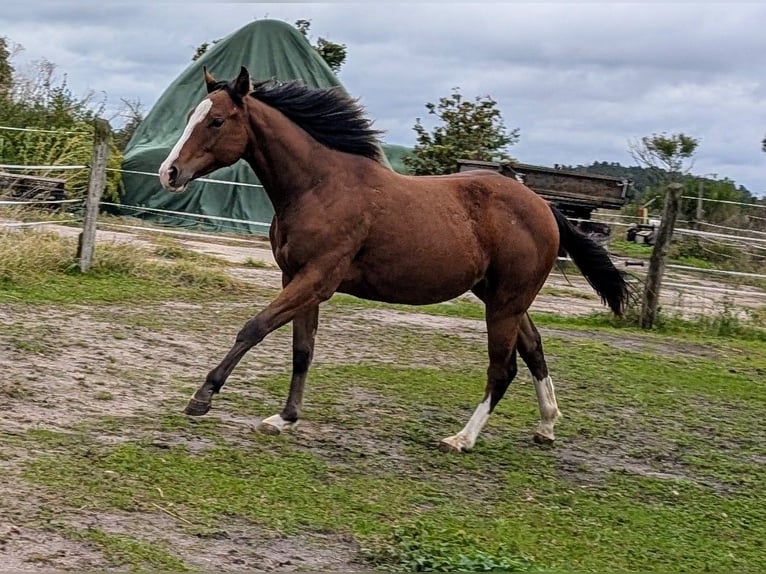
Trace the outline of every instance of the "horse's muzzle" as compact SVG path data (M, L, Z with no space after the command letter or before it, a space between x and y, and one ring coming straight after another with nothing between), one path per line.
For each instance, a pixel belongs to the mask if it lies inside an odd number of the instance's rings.
M160 182L165 189L169 191L179 193L185 191L188 183L191 179L190 177L186 177L181 175L178 169L174 164L168 168L161 168L159 174Z

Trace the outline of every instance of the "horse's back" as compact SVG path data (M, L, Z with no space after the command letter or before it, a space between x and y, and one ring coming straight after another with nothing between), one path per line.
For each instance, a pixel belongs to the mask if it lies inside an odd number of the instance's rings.
M424 204L422 208L424 212L438 212L443 209L455 213L463 211L463 215L479 235L486 231L492 231L492 224L502 228L509 227L508 232L515 230L525 230L538 235L553 235L557 240L557 232L554 218L547 201L523 184L516 180L488 170L473 170L452 174L429 176L398 176L399 186L407 189L401 192L410 196L410 201ZM418 197L422 202L415 201L412 197Z
M553 220L546 200L541 197L521 182L492 171L479 169L442 175L410 176L396 174L406 187L410 188L416 193L428 193L441 200L445 199L441 192L448 194L453 193L458 200L463 196L468 196L470 201L475 201L478 196L483 196L488 199L500 201L506 209L523 211L527 212L534 211L539 218Z

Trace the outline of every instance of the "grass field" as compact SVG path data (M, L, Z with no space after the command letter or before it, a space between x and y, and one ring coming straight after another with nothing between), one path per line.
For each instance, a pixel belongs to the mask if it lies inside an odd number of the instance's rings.
M766 406L766 344L760 330L714 318L698 322L667 321L659 332L645 333L600 316L569 318L537 313L562 412L554 448L539 447L530 440L538 415L530 378L523 370L470 454L447 455L436 450L438 440L459 430L481 397L486 365L481 307L467 300L422 308L388 307L338 295L322 308L315 363L307 388L305 419L295 431L273 438L252 431L258 418L277 413L286 395L290 364L289 327L272 335L244 359L205 418L192 419L179 414L189 395L228 348L244 320L269 300L275 289L230 279L224 265L206 259L203 265L165 245L148 255L127 249L104 258L99 272L80 278L64 261L50 272L41 260L25 271L0 257L0 364L5 374L0 421L0 554L9 569L310 570L389 569L403 571L573 570L756 571L766 569L766 433L759 421ZM254 268L255 277L275 272Z

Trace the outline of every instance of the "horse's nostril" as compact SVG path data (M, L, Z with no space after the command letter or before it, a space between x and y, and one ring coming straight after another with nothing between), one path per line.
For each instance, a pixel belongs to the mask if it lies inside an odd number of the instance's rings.
M178 175L178 171L176 167L175 166L171 166L168 171L168 177L169 181L171 184L175 184L176 179Z

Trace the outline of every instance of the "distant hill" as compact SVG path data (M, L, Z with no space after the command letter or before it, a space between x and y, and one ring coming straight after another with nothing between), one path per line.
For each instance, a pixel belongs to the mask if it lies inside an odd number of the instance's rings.
M663 170L656 168L648 168L637 166L624 166L617 162L593 162L593 164L586 166L581 165L575 166L562 166L563 168L578 172L628 178L633 182L634 188L634 198L638 200L643 196L647 189L654 187L661 183L665 174Z
M664 180L667 174L664 170L657 168L649 168L637 166L624 166L617 162L594 162L588 166L579 165L575 166L560 166L561 168L578 172L628 178L633 181L635 193L634 198L639 201L648 189L655 188ZM743 186L736 186L733 181L724 179L719 181L728 181L740 193L743 198L757 198ZM688 176L692 179L696 179L696 176Z

